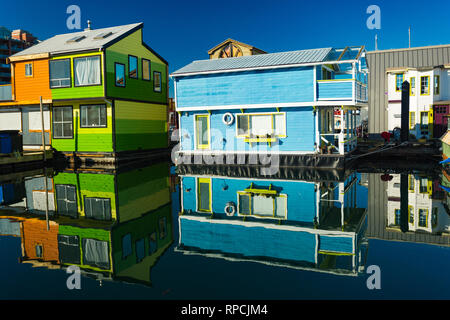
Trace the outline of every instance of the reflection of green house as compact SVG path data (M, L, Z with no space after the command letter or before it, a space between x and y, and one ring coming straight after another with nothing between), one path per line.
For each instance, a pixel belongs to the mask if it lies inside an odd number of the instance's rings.
M139 217L143 212L147 212L168 203L170 198L168 171L168 163L159 163L151 166L117 174L111 174L66 172L60 173L54 177L55 197L56 210L59 215L74 218L82 218L86 220L112 221L116 220L122 222Z

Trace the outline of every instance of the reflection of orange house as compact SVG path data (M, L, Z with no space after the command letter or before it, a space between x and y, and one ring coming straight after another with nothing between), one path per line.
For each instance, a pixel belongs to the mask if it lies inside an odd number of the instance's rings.
M253 46L231 39L227 39L213 48L208 51L210 59L215 59L224 58L245 56L249 56L259 54L265 54L266 52Z
M49 221L49 230L47 230L47 221L39 219L32 218L30 219L26 219L22 221L21 235L22 239L22 260L36 260L59 263L59 259L58 242L57 238L59 230L59 225L53 221Z

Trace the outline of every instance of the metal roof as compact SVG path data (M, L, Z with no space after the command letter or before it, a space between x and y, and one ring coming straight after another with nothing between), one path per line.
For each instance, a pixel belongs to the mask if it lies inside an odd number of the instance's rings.
M137 23L133 24L125 25L99 29L95 29L58 35L55 36L20 52L13 55L10 57L15 57L38 54L44 53L55 54L100 49L111 43L113 43L127 34L139 29L143 26L143 23ZM112 34L104 38L95 39L98 35L112 33ZM85 37L78 41L68 41L81 36Z
M261 54L250 56L217 59L199 60L195 61L180 69L171 74L174 76L183 74L198 73L206 73L215 71L239 69L261 68L265 67L289 65L298 65L303 64L328 61L327 57L334 48L321 48L317 49L304 50L266 54Z

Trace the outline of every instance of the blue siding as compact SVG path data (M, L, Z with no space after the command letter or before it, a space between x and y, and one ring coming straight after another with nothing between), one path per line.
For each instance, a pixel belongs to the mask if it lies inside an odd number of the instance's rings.
M342 82L336 81L332 81L330 82L318 82L318 99L329 99L333 98L340 99L352 99L352 81L346 81Z
M227 73L185 77L178 78L176 81L177 85L177 106L180 108L200 106L214 106L248 104L286 103L295 102L304 102L313 101L314 92L313 88L313 67L305 67L301 68L290 68L269 70Z
M205 250L216 250L227 253L236 254L241 254L247 257L267 257L298 261L315 262L315 235L306 232L270 229L261 227L248 227L244 225L235 225L188 220L181 217L180 221L181 231L181 243L186 246L196 247Z
M343 253L353 253L353 238L351 237L345 237L325 236L321 235L320 237L319 235L319 250L331 251Z
M256 181L252 180L243 180L220 178L212 178L212 212L219 214L224 214L224 208L228 202L234 202L237 206L238 202L238 197L237 192L242 191L249 187L253 181L255 187L268 188L272 183L272 188L277 190L281 193L287 195L287 220L294 221L312 223L316 214L316 193L314 189L314 184L301 181L280 181L260 180ZM185 210L189 210L196 211L196 180L192 177L182 177L183 189L183 204ZM190 189L189 193L186 189Z
M315 134L315 115L312 107L292 107L288 108L280 108L280 112L286 112L286 131L287 137L278 139L278 144L273 144L269 147L267 143L253 144L246 143L243 138L236 138L236 116L241 111L235 110L211 111L210 119L211 141L211 150L220 151L257 151L264 150L293 151L314 152ZM180 126L182 138L181 141L181 150L194 150L195 128L194 124L195 114L206 114L202 111L200 112L182 112ZM223 116L225 112L231 112L235 117L235 121L229 126L225 125L222 120ZM277 112L275 108L247 110L246 113L273 112Z

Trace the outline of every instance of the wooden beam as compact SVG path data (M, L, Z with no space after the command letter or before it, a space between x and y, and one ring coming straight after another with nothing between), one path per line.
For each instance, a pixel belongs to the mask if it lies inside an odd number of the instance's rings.
M6 59L6 61L9 65L10 62L24 61L29 60L33 60L49 58L49 53L42 53L38 54L35 54L19 56L16 57L12 56Z

